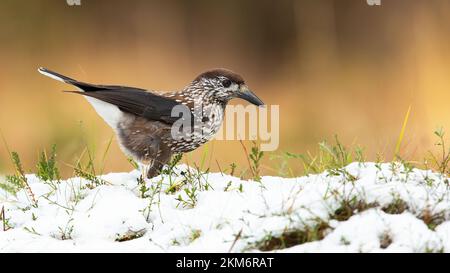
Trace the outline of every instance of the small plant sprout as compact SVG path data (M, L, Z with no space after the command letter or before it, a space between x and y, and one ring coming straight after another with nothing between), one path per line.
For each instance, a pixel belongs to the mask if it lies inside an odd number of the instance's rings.
M225 192L229 191L231 186L232 186L232 181L229 181L224 189Z
M251 172L252 178L255 181L260 182L261 180L260 172L261 172L260 168L261 160L264 156L264 152L260 150L260 148L254 140L252 143L251 153L248 153L247 149L242 140L240 140L241 145L245 153L249 168ZM234 168L233 171L234 173Z
M33 206L37 206L37 202L34 194L31 188L28 183L20 158L17 152L11 152L8 145L6 140L2 132L0 130L0 134L7 151L10 156L10 158L15 170L15 174L6 176L6 181L4 182L0 181L0 189L1 189L13 195L16 195L18 191L22 189L26 189L27 196L31 202Z
M150 189L150 188L147 187L144 179L142 173L137 179L139 187L140 196L141 198L145 198L148 191L149 193Z
M436 169L441 173L445 175L446 174L450 174L450 167L449 169L450 161L450 147L448 148L446 147L445 136L445 132L442 128L438 128L434 133L434 134L438 139L437 143L435 145L440 148L440 155L435 155L431 152L429 152L431 159L432 162Z
M195 187L191 188L185 188L184 191L186 198L183 198L183 197L180 193L176 199L179 202L177 206L182 205L183 208L194 208L197 202L197 196L198 192L196 191L199 190Z
M59 181L60 179L59 168L58 170L56 159L56 145L52 146L51 154L49 155L44 151L40 154L38 162L36 167L37 169L36 175L41 181L48 182L49 185L55 190L57 186L51 182L54 181Z
M79 158L76 163L76 164L74 168L74 172L76 176L87 180L91 182L88 186L90 188L94 188L100 185L104 185L108 183L104 180L98 177L96 173L94 161L94 158L88 148L85 149L85 150ZM86 165L83 164L82 161L84 154L88 154L88 161Z
M290 156L286 153L283 153L279 154L272 154L269 159L277 165L276 169L279 176L285 177L289 176L291 177L295 177L294 171L293 170L290 166L289 161L292 157Z
M195 229L194 228L191 232L189 239L191 243L192 242L199 238L201 235L201 230Z
M2 208L0 211L0 220L2 221L2 225L3 231L9 231L7 230L11 229L11 226L9 224L8 219L6 217L5 209L3 205Z
M56 238L62 240L70 240L72 239L72 235L74 228L73 222L74 220L72 217L73 211L70 215L70 218L66 224L62 227L58 227L59 233L58 235L55 235ZM70 213L68 212L67 212L68 214Z
M253 146L252 146L250 155L249 156L251 160L252 165L251 166L254 177L253 176L254 180L260 182L261 180L260 172L260 167L261 159L263 158L264 154L264 152L260 150L260 148L255 141L254 143L253 141Z
M237 165L235 163L231 163L230 166L230 175L233 176L234 176L236 169Z
M28 227L24 227L23 229L31 234L40 236L42 235L38 233L33 227L29 228Z
M27 177L26 176L19 156L17 152L11 152L10 157L11 155L11 160L15 169L15 175L6 175L6 182L0 182L0 188L14 195L16 195L21 189L25 189L28 197L31 202L33 206L37 206L37 202L34 194L31 188L28 183Z
M231 181L230 180L224 188L224 192L234 191L232 190L234 190L242 193L243 191L243 186L241 182L238 187L234 186L233 187L233 182Z
M198 199L198 195L199 191L208 191L211 187L208 182L207 175L209 173L209 169L204 172L200 171L200 170L197 166L195 170L190 169L190 168L185 171L181 173L182 179L182 185L184 185L183 194L179 194L176 200L179 202L177 206L182 205L183 208L194 208L197 203Z

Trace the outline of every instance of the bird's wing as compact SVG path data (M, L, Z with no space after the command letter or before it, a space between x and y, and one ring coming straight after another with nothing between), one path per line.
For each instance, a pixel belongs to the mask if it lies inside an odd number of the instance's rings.
M72 91L65 91L91 97L117 106L122 111L151 120L160 121L169 124L173 124L180 117L172 117L172 108L181 104L173 100L153 93L137 89L121 87L117 89L106 89L88 92Z
M122 111L152 120L164 122L171 125L180 117L171 117L172 109L177 105L183 105L174 99L170 99L166 97L155 94L139 88L113 85L99 85L82 82L76 80L45 68L42 67L38 69L41 74L62 82L75 86L84 92L74 91L68 91L97 99L117 106Z

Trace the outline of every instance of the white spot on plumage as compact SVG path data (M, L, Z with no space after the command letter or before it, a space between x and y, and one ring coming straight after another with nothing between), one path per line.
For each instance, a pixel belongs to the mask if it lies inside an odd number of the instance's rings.
M116 106L112 104L104 102L100 100L90 97L85 96L88 102L92 105L95 110L105 121L109 126L115 130L117 130L118 126L119 123L123 116L123 112Z

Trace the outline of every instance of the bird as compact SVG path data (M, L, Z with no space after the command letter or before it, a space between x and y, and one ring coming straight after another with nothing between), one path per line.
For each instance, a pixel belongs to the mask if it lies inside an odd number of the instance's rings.
M76 87L78 91L63 91L84 96L103 120L112 128L117 137L120 148L129 157L146 167L146 175L149 179L158 176L174 154L183 154L195 150L213 138L220 128L223 122L226 107L229 101L235 98L243 99L256 106L264 106L264 102L249 89L242 76L230 70L222 68L211 69L200 74L191 82L179 91L167 92L160 92L133 87L113 85L103 85L81 82L48 69L41 67L37 71L51 78ZM174 109L183 110L180 112L174 114ZM188 116L183 116L187 112Z

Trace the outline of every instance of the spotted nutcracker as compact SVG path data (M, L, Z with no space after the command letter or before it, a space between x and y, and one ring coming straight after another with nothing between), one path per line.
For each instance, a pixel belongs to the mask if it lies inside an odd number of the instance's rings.
M223 69L215 69L202 73L180 92L159 93L138 88L121 86L89 84L75 80L44 68L38 68L39 73L77 87L80 91L65 91L73 93L84 95L97 112L116 133L122 150L133 159L141 163L149 166L147 174L148 179L156 176L170 159L173 154L185 153L196 149L211 139L218 130L222 124L226 105L232 98L241 98L255 105L260 106L264 104L247 86L241 76L229 70ZM184 111L174 115L174 110L178 107L180 111L186 108L190 117L180 117ZM174 129L174 125L181 121L183 125ZM187 127L185 121L189 121Z

